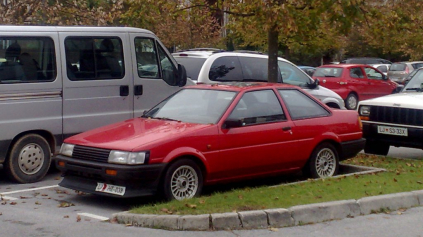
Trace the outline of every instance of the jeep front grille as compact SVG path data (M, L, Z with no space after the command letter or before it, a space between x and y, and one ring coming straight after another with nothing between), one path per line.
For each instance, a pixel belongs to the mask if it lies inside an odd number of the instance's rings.
M370 114L370 121L389 123L404 125L423 126L423 110L403 108L392 107L378 106L372 106Z

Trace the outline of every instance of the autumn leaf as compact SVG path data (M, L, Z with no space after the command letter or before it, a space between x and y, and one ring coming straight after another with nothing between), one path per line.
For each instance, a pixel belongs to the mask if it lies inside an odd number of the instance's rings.
M34 203L37 205L41 205L41 203L37 201Z
M188 204L188 202L185 206L189 208L195 209L197 206L198 205L192 204Z
M238 197L241 201L243 198L243 196L242 195L238 195Z
M393 181L396 182L398 181L394 178Z
M272 227L270 228L269 229L269 230L275 232L279 231L279 229L277 228Z
M18 203L15 202L11 202L10 205L16 205Z
M62 202L57 206L60 208L64 208L72 206L76 206L72 203L64 202Z
M31 197L20 196L20 199L29 199Z
M76 221L79 222L81 221L81 217L79 215L76 217Z
M69 215L66 215L62 218L69 218Z
M206 201L202 199L198 201L200 202L199 203L201 204L205 204L206 202Z

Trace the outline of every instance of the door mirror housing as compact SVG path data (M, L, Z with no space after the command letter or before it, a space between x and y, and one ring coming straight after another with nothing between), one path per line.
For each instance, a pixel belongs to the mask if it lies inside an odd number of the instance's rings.
M319 79L316 78L312 83L308 83L308 87L311 89L313 89L317 88L319 84L320 84Z
M178 64L178 85L181 87L185 86L187 81L187 75L186 70L184 66L180 64Z
M239 119L228 119L223 123L222 127L223 129L227 129L241 127L243 126L243 122Z

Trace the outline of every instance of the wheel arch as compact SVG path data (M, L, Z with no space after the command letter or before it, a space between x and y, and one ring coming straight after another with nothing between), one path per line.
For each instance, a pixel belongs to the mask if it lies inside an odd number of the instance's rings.
M56 149L56 140L53 135L49 131L43 130L30 130L21 133L15 136L12 140L8 148L6 155L6 159L8 159L10 155L11 150L14 144L22 137L29 134L35 134L40 136L44 138L47 142L49 144L51 153L54 154Z

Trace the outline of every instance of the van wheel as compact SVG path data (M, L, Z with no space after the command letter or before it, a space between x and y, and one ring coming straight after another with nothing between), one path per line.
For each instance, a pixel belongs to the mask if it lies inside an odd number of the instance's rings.
M11 150L10 154L6 163L5 164L6 168L6 172L10 178L20 183L31 183L39 181L45 176L48 171L50 166L51 156L51 152L50 147L48 143L42 136L35 134L29 134L22 137L15 142Z
M310 158L308 162L304 168L305 174L309 175L313 178L324 178L331 177L337 174L339 169L339 160L337 151L333 145L329 143L322 143L316 147L312 153Z
M183 159L177 161L170 166L165 174L163 182L163 195L166 200L178 200L189 199L199 195L201 192L203 184L203 178L202 173L200 169L197 164L193 161L188 159Z
M345 105L348 110L356 110L357 108L358 100L357 96L353 93L350 93L345 100Z

